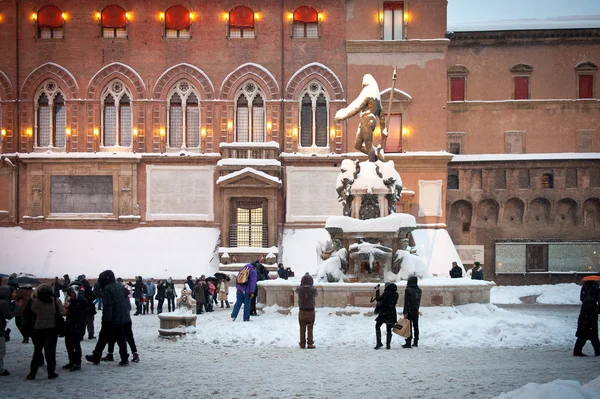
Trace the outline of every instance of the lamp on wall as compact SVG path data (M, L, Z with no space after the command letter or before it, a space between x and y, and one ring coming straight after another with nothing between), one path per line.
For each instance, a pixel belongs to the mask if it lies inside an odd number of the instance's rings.
M37 20L37 13L32 13L31 17L32 23L33 24L35 25Z
M295 126L292 130L292 142L293 152L297 152L298 144L298 128L296 127Z
M94 128L93 131L93 142L94 152L96 152L98 151L99 143L99 130L98 128Z
M201 131L201 152L204 153L206 149L206 140L207 132L206 128L202 128Z
M101 12L96 12L95 14L95 18L98 24L102 23L101 22Z
M65 131L65 151L68 153L70 149L71 139L71 130L70 128L66 128Z
M32 140L32 130L31 128L27 128L26 130L27 144L27 151L30 153L33 145Z
M135 153L137 148L138 130L137 128L133 128L132 133L132 145L133 153Z
M402 136L401 138L402 152L406 152L406 141L409 134L409 129L405 126L403 126L401 132Z
M160 128L159 132L160 148L160 152L163 153L165 152L166 144L165 136L166 138L165 128Z
M233 123L232 121L228 121L227 124L227 142L232 142L233 140L232 134L233 130Z
M271 121L267 121L266 125L267 133L267 141L271 141L272 139L272 123Z
M330 130L330 148L332 153L335 152L335 145L336 131L335 127L331 127Z
M1 129L0 143L0 153L4 152L4 145L6 137L6 129L2 128L4 129Z

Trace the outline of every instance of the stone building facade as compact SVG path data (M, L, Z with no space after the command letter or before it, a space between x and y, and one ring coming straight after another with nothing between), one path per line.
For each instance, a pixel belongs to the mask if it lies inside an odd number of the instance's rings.
M234 2L81 0L77 2L29 0L0 2L0 111L2 161L0 165L0 226L21 226L27 229L66 228L128 229L149 226L220 227L222 252L238 253L240 263L257 254L234 248L262 248L265 255L278 251L284 230L323 227L327 217L342 212L334 191L341 161L348 156L365 159L353 149L358 117L339 124L332 116L359 95L363 75L368 72L376 78L390 123L386 153L402 176L405 191L398 210L413 214L421 225L446 224L456 244L484 246L486 276L502 282L535 282L574 279L574 274L514 270L501 274L495 248L505 242L600 241L597 182L600 104L598 100L599 29L446 33L446 1L323 0L318 6L298 0ZM529 170L530 188L514 188L522 170ZM552 191L537 189L548 174L554 179ZM467 158L480 154L512 154L503 159ZM391 91L394 66L398 69L395 90ZM554 154L531 159L519 154ZM573 159L573 152L588 154Z

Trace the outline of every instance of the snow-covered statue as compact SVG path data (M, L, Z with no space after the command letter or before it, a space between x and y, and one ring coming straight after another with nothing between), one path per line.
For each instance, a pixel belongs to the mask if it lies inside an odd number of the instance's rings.
M362 89L360 95L347 107L336 112L335 121L342 121L360 113L360 121L355 142L355 148L360 151L368 155L369 161L374 162L378 160L385 161L384 156L383 149L381 145L376 149L373 145L373 133L377 124L377 116L379 119L383 143L387 137L387 130L385 126L385 117L381 102L378 85L371 74L365 74L363 77Z
M193 300L190 294L190 291L186 289L183 289L180 294L180 297L177 299L176 304L177 308L182 308L190 310L195 311L196 307L196 304L194 298Z

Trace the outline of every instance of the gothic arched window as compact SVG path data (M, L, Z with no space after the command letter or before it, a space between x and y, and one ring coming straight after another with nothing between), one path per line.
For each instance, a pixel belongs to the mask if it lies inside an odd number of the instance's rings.
M66 117L66 113L64 97L55 81L47 81L43 86L37 97L36 108L36 124L35 147L56 147L63 148L65 145Z
M300 143L301 147L328 147L328 102L325 91L320 83L315 81L310 83L304 92L301 98L300 115Z
M236 141L241 142L265 142L265 108L262 94L255 83L250 81L244 84L241 91L238 94L236 102L235 118L236 124Z
M131 95L126 88L123 82L116 80L108 85L102 96L102 145L105 147L113 147L117 146L124 147L130 147L132 144L132 124Z
M171 91L168 101L168 137L167 142L169 148L198 148L200 144L199 136L200 132L200 118L199 97L194 87L187 80L182 80L177 83Z

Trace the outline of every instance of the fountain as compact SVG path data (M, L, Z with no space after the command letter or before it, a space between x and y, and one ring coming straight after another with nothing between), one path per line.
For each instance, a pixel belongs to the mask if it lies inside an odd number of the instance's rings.
M196 306L195 302L191 297L190 293L187 289L183 289L181 292L176 304L176 309L172 312L157 314L160 321L159 336L163 338L174 338L196 332L196 323L197 317L195 313Z
M383 150L387 134L377 83L368 73L363 79L363 89L358 98L347 107L337 112L335 116L336 121L344 120L360 112L361 119L358 130L355 148L367 155L369 159L363 162L346 159L342 161L336 187L338 198L343 206L343 215L328 218L325 225L331 239L320 251L322 260L316 275L317 307L374 306L370 301L376 283L394 282L401 285L411 274L421 278L420 285L423 291L421 306L447 306L471 303L489 303L491 289L494 283L467 279L453 279L433 276L429 267L433 257L426 258L417 255L418 245L411 249L409 242L412 233L417 229L418 234L412 234L414 241L426 241L429 247L441 252L443 247L453 253L444 262L449 266L452 260L459 260L446 230L439 230L444 234L430 234L419 230L414 216L396 212L396 203L402 195L402 181L393 161L385 161ZM289 283L276 281L259 283L259 301L268 306L276 304L283 307L293 306L297 302ZM377 116L380 120L382 135L382 144L375 149L372 143ZM399 289L401 305L405 290ZM444 267L436 264L436 271ZM435 240L444 242L436 246Z

